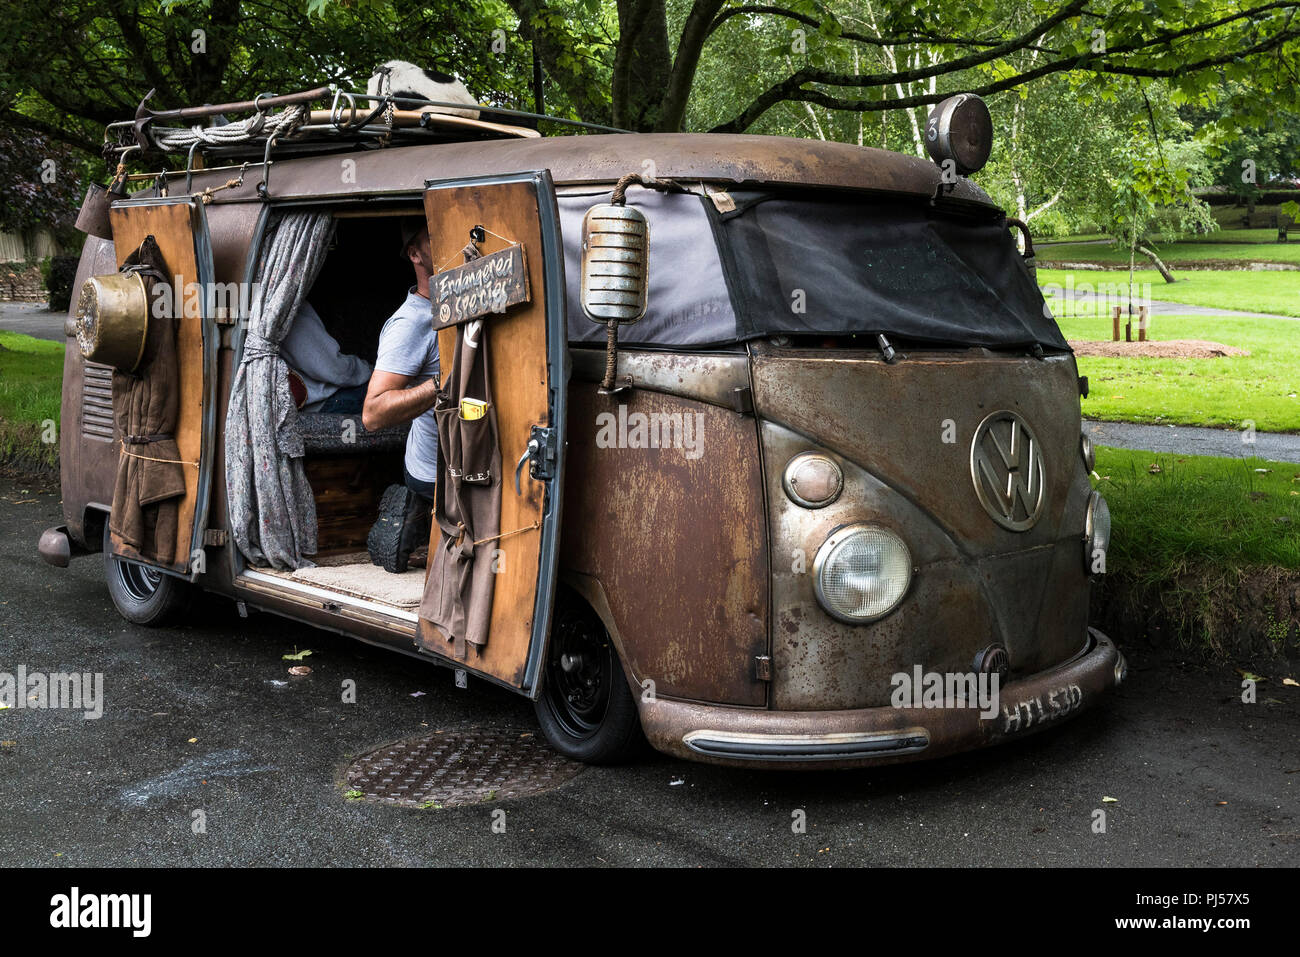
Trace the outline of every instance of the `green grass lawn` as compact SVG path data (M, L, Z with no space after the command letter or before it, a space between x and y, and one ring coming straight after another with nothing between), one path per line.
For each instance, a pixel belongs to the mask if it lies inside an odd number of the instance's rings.
M1240 428L1249 419L1259 431L1300 432L1300 323L1282 319L1251 319L1224 317L1154 316L1149 329L1153 340L1198 339L1216 341L1248 350L1252 355L1196 359L1077 357L1080 374L1090 378L1090 395L1081 401L1085 416L1121 421L1214 426ZM1110 339L1110 318L1065 317L1057 320L1068 340Z
M1170 455L1099 447L1094 485L1107 499L1114 524L1105 577L1100 584L1102 617L1130 638L1155 632L1200 655L1277 657L1300 651L1299 637L1290 598L1300 583L1300 465L1265 461Z
M1167 454L1098 447L1095 486L1104 495L1111 510L1114 531L1107 559L1107 574L1119 573L1147 583L1171 579L1192 566L1213 566L1229 571L1258 565L1300 570L1300 464Z
M1102 233L1089 233L1087 234L1079 234L1047 238L1041 240L1045 243L1058 243L1062 244L1074 242L1087 242L1093 240L1111 239L1112 237ZM1039 244L1039 239L1035 238L1035 245Z
M14 332L0 331L0 459L18 456L52 465L57 461L58 444L41 441L50 434L44 424L49 421L58 422L60 413L62 368L64 359L64 344L40 340Z
M1257 272L1253 271L1183 271L1174 284L1165 283L1156 270L1140 270L1135 273L1136 295L1143 296L1142 284L1150 284L1150 299L1242 311L1261 312L1300 317L1300 271ZM1068 279L1075 289L1103 290L1113 288L1118 301L1127 297L1127 273L1080 270L1039 269L1037 273L1040 286L1053 285L1064 288Z
M1294 242L1276 243L1276 230L1239 230L1235 233L1251 236L1258 233L1268 233L1268 240L1245 238L1219 238L1222 234L1215 234L1215 240L1185 240L1172 243L1150 244L1150 248L1170 267L1178 279L1178 263L1211 260L1236 260L1300 264L1300 232L1295 233ZM1046 245L1036 249L1036 258L1041 261L1064 262L1088 262L1128 265L1129 249L1109 244L1070 244ZM1139 252L1135 262L1140 267L1149 266L1149 260Z

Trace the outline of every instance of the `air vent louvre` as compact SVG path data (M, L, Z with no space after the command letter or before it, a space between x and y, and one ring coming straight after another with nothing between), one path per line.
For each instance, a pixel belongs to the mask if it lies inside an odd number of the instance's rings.
M83 367L81 432L83 437L105 441L113 441L114 435L112 396L112 378L114 370L111 366L88 362Z

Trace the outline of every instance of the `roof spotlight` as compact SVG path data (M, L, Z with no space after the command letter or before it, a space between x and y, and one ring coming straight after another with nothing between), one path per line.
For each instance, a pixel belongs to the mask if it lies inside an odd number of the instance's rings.
M926 147L932 159L941 166L951 159L959 175L968 175L981 169L986 163L991 153L993 134L991 116L985 103L977 94L957 94L940 101L930 113L926 128Z

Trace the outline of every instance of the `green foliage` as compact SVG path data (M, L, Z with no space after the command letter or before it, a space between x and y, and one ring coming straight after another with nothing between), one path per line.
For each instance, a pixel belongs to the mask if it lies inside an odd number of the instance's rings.
M725 0L472 0L432 6L399 0L129 0L107 6L81 0L54 5L20 0L10 4L0 42L0 83L10 115L93 154L104 123L129 117L145 91L156 87L156 107L250 99L259 92L300 90L326 82L360 88L376 64L393 57L453 71L486 103L531 107L534 55L545 71L546 108L552 113L641 129L712 129L809 136L924 154L921 138L929 106L950 92L982 91L993 110L998 138L993 162L980 177L997 200L1048 234L1098 226L1132 244L1152 233L1211 228L1205 211L1187 189L1240 176L1241 158L1252 158L1265 178L1294 175L1300 132L1291 102L1300 50L1300 5L1226 0L1083 0L1069 7L1052 0L798 0L776 7Z
M1257 566L1300 569L1300 494L1300 466L1291 463L1162 454L1100 447L1097 454L1098 489L1105 496L1111 511L1114 531L1107 557L1107 575L1120 575L1145 581L1171 583L1191 567L1210 566L1225 570Z

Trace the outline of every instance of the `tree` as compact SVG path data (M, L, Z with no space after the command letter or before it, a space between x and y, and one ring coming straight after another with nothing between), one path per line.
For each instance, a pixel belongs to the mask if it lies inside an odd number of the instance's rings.
M1140 253L1154 263L1168 283L1174 281L1172 274L1147 246L1149 234L1177 235L1189 232L1204 233L1217 228L1206 204L1191 193L1195 187L1206 185L1210 176L1205 142L1192 137L1190 125L1179 117L1170 99L1158 85L1134 82L1107 122L1094 124L1088 132L1101 146L1090 167L1089 189L1077 201L1077 207L1129 252L1130 303L1136 256Z
M159 106L249 98L257 93L349 79L392 56L456 69L484 98L520 102L528 95L535 53L556 108L587 120L639 130L679 130L685 125L698 76L718 50L738 51L752 77L745 99L711 97L712 115L698 117L702 128L734 133L754 128L773 110L793 105L807 117L809 108L852 114L865 140L863 114L922 109L961 87L989 97L1058 75L1109 82L1164 79L1187 102L1203 100L1225 79L1249 83L1258 101L1292 86L1297 66L1300 0L916 0L907 4L877 0L793 0L772 4L725 0L471 0L432 8L409 0L311 0L305 9L295 0L162 0L78 0L56 5L24 0L11 5L0 50L5 118L93 150L97 126L132 115L142 89L156 87ZM502 34L527 40L495 50L491 39Z
M73 220L80 202L85 173L85 157L66 145L52 142L44 135L25 128L15 127L0 122L0 231L24 234L43 227L50 229L58 240L67 244L74 240Z
M473 0L434 7L406 0L327 5L310 19L299 0L162 0L70 0L56 4L22 0L6 8L6 25L0 44L0 119L97 155L106 123L132 118L145 92L156 90L150 106L157 109L250 99L263 91L288 92L335 82L349 89L363 87L373 67L394 57L455 70L479 95L505 105L525 102L532 65L524 44L507 42L495 51L492 42L504 36L512 14L497 0Z

